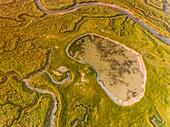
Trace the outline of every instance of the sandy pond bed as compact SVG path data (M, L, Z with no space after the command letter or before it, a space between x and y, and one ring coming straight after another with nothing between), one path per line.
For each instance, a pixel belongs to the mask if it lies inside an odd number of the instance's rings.
M131 105L137 101L142 97L143 97L144 93L146 78L146 71L141 55L135 51L119 43L92 33L88 33L72 41L70 44L67 48L67 52L70 57L80 62L85 64L89 64L97 73L98 75L97 79L99 83L108 95L118 104L125 106Z

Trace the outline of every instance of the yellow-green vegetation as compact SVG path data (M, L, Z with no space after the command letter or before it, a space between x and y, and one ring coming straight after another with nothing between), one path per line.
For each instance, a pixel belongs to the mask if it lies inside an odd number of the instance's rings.
M47 50L43 50L39 48L36 48L32 42L32 40L23 42L21 41L19 44L18 40L14 39L11 41L6 42L8 43L4 43L3 49L4 47L2 54L1 52L0 63L1 71L5 72L3 73L15 71L20 77L24 77L30 75L30 74L35 72L36 71L41 70L46 62L47 52Z
M59 68L54 69L56 70L51 69L50 71L49 69L49 73L53 78L54 80L59 82L67 78L67 74L68 70L64 71L59 70Z
M1 0L0 3L0 75L0 126L14 126L12 127L27 126L43 126L48 127L50 124L51 111L54 103L51 96L47 93L40 93L29 89L22 80L31 77L30 86L41 89L47 90L55 94L57 101L57 111L55 115L55 126L62 127L74 126L81 127L144 127L161 126L168 127L170 124L170 74L170 47L156 38L138 24L123 14L110 8L99 6L88 6L77 9L76 11L64 14L44 14L38 7L34 0L27 0L5 1ZM111 100L97 82L95 73L88 65L84 65L68 57L65 51L66 47L73 39L89 32L97 34L115 40L140 53L143 57L147 72L147 79L144 97L140 101L129 107L123 107L116 104ZM136 9L128 2L133 3L137 6L144 9L148 13L150 12L154 15L152 16L162 20L165 24L170 24L170 17L162 11L154 8L146 4L142 1L131 1L133 0L123 1L112 0L104 1L106 3L114 3L131 11L138 17L141 17L146 23L159 30L160 33L169 37L169 33L162 25L158 25L156 20L149 18L149 16ZM68 82L63 84L57 85L51 81L49 75L45 72L50 72L61 66L66 66L72 75L72 79ZM81 82L82 72L87 82Z
M0 126L33 126L42 125L40 126L47 125L49 122L49 116L48 114L50 113L52 101L50 96L48 95L42 94L42 95L25 87L25 84L21 81L15 76L8 76L6 81L2 83L1 81L0 86Z
M162 0L164 1L156 0L127 0L129 1L121 0L79 0L76 2L81 3L94 1L97 2L102 2L107 3L120 5L120 6L125 8L129 10L135 14L138 18L140 18L148 24L158 31L162 34L168 36L166 37L170 37L170 18L169 14L166 14L164 8L166 2L169 2L169 0ZM156 6L159 5L159 7Z
M21 113L20 119L16 121L13 125L13 127L20 126L25 126L23 127L30 126L28 127L41 126L49 126L50 124L50 117L51 105L53 105L52 97L47 94L42 94L39 98L39 99L36 104L31 107L30 107L26 109L25 108L22 114Z
M75 4L74 1L75 0L42 0L43 7L44 5L47 9L52 10L61 10L71 7L69 6L73 6Z
M60 117L60 113L59 115L61 108L61 104L60 106L61 102L61 99L59 93L58 85L53 83L50 79L48 74L46 73L42 73L40 74L35 76L31 79L30 84L32 86L35 88L39 88L48 90L55 94L57 97L57 111L55 117L56 115L55 122L56 120L55 125L58 126L58 122ZM48 120L50 119L48 119L46 118L46 121L44 121L45 125L48 126L49 126ZM52 115L48 113L49 116L47 117L49 118L50 115Z

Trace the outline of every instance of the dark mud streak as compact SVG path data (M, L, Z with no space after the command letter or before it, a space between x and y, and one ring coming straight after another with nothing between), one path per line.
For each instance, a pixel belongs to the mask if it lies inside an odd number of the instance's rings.
M0 75L2 78L1 82L0 80L0 85L3 84L7 81L8 77L2 73L1 72L0 70Z
M144 14L146 16L147 15L144 9L137 7L136 6L134 3L131 3L127 1L126 3L129 4L129 5L137 10L138 10Z
M40 19L46 17L47 15L48 14L44 13L40 16L39 17Z
M135 6L136 5L128 2L131 6L137 10L138 10L144 14L144 16L151 18L151 19L156 21L162 24L163 24L163 25L166 29L169 33L170 31L170 27L165 23L161 21L156 18L150 16L150 14L147 14L144 10L140 8Z
M9 40L5 41L3 39L4 44L3 48L3 52L1 53L0 54L1 55L4 53L12 52L16 50L20 44L27 42L30 42L33 46L35 49L35 46L33 42L36 38L37 40L37 37L32 39L21 40L21 38L19 36L15 35L14 36L14 37ZM16 38L17 38L16 44L14 48L12 50L8 51L4 48L6 48L6 43L7 41L11 41L12 39Z
M10 124L11 125L5 125L8 126L12 126L16 120L17 122L21 117L21 115L23 111L28 109L32 107L38 102L39 98L39 94L37 93L36 92L36 97L34 99L32 103L25 107L22 107L22 106L12 102L8 100L8 96L6 100L6 101L7 102L1 105L0 106L4 106L8 104L10 104L18 107L19 109L18 113L19 113L18 117L14 118ZM23 81L19 78L17 77L17 73L13 72L14 73L9 72L11 73L8 73L5 75L12 76L13 79L17 81L22 83L22 85L25 85ZM24 91L24 88L23 89Z
M63 32L65 33L74 32L77 28L80 23L86 18L114 18L119 16L123 16L125 14L116 14L118 15L108 16L83 16L79 19L81 20L78 20L78 21L74 23L74 26L72 30L67 30ZM110 24L110 23L109 22L109 24Z
M74 110L78 107L82 107L86 109L86 112L84 113L82 121L86 121L89 110L89 107L83 104L79 104L75 106Z
M168 82L167 83L170 87L170 82Z
M160 127L158 126L153 122L155 121L159 122L158 123L163 125L163 120L161 119L159 119L155 116L157 115L151 115L153 116L149 117L149 120L153 127Z
M44 118L43 127L49 127L50 124L50 119L54 105L54 103L53 103L53 98L51 103L53 104L51 106L49 106L49 108L47 109L45 118ZM58 107L58 103L57 103L57 107ZM58 102L58 101L57 101ZM56 111L57 112L57 111ZM50 127L51 127L51 126Z
M46 63L45 63L43 68L40 70L38 70L28 75L26 75L28 76L23 79L28 79L32 77L37 75L38 74L43 72L47 67L49 63L50 55L50 49L47 49L48 53L47 54ZM51 110L46 114L48 115L50 111L50 117L49 118L51 119L52 114L53 116L52 111L54 107L54 104L51 108ZM37 88L36 90L35 88L34 90L38 92ZM50 94L48 95L53 96L49 93L46 94ZM52 123L49 125L53 125L53 123ZM49 120L49 123L50 123L51 120ZM39 92L41 93L40 90ZM42 88L41 90L43 90ZM44 93L45 93L45 92L44 91ZM53 101L54 101L54 100L53 99ZM46 115L46 117L47 117L47 116Z
M12 103L12 102L7 101L5 104L1 105L0 106L2 106L2 107L9 104L15 106L19 108L18 112L18 116L16 118L12 119L11 124L10 122L8 126L8 123L6 123L6 127L9 127L13 125L15 121L19 120L21 116L23 110L24 110L20 105ZM7 120L7 122L8 122L8 121Z
M18 15L17 18L21 20L23 22L27 21L26 20L23 16L26 16L32 18L38 18L36 16L26 13L22 13Z
M87 17L85 16L84 16L79 19L81 20L79 20L73 24L75 25L74 26L72 30L68 30L64 31L64 33L68 33L73 32L77 29L77 27L84 19L85 18Z
M112 24L114 20L114 18L121 16L125 16L125 14L118 14L113 17L108 18L110 19L109 24L109 25L111 28L111 29L115 31L116 30L112 27L111 23Z
M125 22L127 21L128 17L126 15L126 17L121 24L120 34L121 38L123 36L123 32L125 28Z
M19 23L17 25L5 26L0 27L0 28L11 27L16 27L24 25L24 22L28 21L26 20L28 19L24 18L24 16L36 19L41 18L42 18L47 15L44 13L42 13L44 14L38 17L34 15L32 15L28 13L22 13L18 15L17 18L16 20L16 18L6 17L0 16L0 19L9 20L16 21L14 22Z
M7 26L0 27L1 28L3 28L8 27L6 28L14 27L18 27L24 25L24 22L26 22L26 19L22 16L26 16L32 18L38 19L39 17L39 19L44 18L47 14L43 12L42 11L43 14L39 16L32 15L28 13L22 13L17 16L18 19L9 17L6 17L0 16L0 19L9 20L15 21L15 22L19 24L15 25ZM13 2L6 4L0 4L0 6L1 8L1 5L5 5L8 6L13 4L16 3L16 0L13 1ZM36 2L33 1L28 3L33 3L34 2L37 9L39 10L38 5L37 6Z
M157 7L152 4L149 3L148 0L144 0L145 4L146 4L158 10L162 10L161 11L163 10Z
M85 113L83 115L82 119L75 118L75 119L71 122L70 127L74 127L74 126L77 121L80 125L83 121L85 124L89 110L89 107L83 104L76 104L74 108L72 109L75 110L76 110L77 107L81 107L85 108Z
M25 16L36 19L40 19L45 17L47 14L44 13L40 16L39 17L37 16L26 13L21 13L23 14L19 14L17 17L18 19L8 17L4 17L0 16L0 19L9 20L15 21L17 24L15 25L5 26L1 26L0 28L5 28L16 27L20 27L24 26L24 23L27 22L27 19L23 17Z
M72 0L74 7L77 3L77 0Z
M48 72L47 69L50 63L51 63L50 60L50 56L51 52L50 48L47 48L47 53L46 62L41 69L40 69L36 71L31 73L24 78L23 77L23 81L24 81L26 86L30 89L34 91L36 91L43 94L45 93L50 95L53 99L53 105L50 115L51 113L50 118L50 125L48 126L53 127L54 127L55 122L54 119L55 121L55 116L57 111L58 103L56 95L50 91L45 89L33 88L35 87L30 86L29 82L32 77L37 75L41 73L47 73L50 78L51 82L56 85L62 84L67 82L67 81L71 79L71 73L68 72L67 74L68 76L67 78L62 80L63 81L57 82L55 81Z
M45 72L47 68L49 63L50 63L50 50L48 47L47 52L46 63L44 64L42 68L37 70L33 72L32 72L26 76L22 78L20 78L20 75L14 71L7 72L3 75L11 76L16 80L23 83L23 85L25 85L29 89L33 91L36 91L38 95L38 93L40 93L44 94L45 93L51 95L49 96L53 96L52 97L55 105L56 102L58 105L56 98L56 96L51 92L47 90L43 89L34 88L29 85L29 81L31 77L32 79L32 77L37 75L38 74ZM54 110L56 113L56 108L58 107L53 106L52 109L52 111L50 111L50 126L54 126ZM29 106L36 104L38 100L36 100L40 97L37 97L37 99L34 99L32 103L32 105L31 103L28 107L24 108L20 106L21 108L20 115L24 109L29 108L31 107ZM20 117L17 118L17 119L13 121L13 122L17 120L19 120ZM3 73L1 70L0 73ZM55 97L55 101L54 99ZM51 79L51 76L50 77Z
M109 16L87 16L90 18L113 18L125 15L123 14L117 14L115 15L111 16L113 15Z
M25 110L30 109L28 108L32 107L38 103L39 97L39 95L38 92L32 103L27 106L27 107L20 109L20 113L18 118L13 121L13 124L16 120L17 122L21 117L22 112ZM11 124L11 126L12 126L12 125Z
M50 126L54 126L55 113L56 113L58 105L58 102L56 98L55 94L54 94L51 92L47 90L43 89L35 88L29 85L29 82L32 77L38 75L38 74L46 72L48 74L47 69L50 63L50 55L51 51L50 48L47 48L46 60L45 64L42 65L41 68L34 71L23 77L18 74L17 72L13 71L9 71L4 74L5 75L11 76L18 80L18 81L22 81L26 87L29 87L27 88L33 91L37 91L35 92L44 94L45 93L50 95L51 96L52 96L54 103L50 114ZM65 79L61 81L56 83L57 82L54 82L52 77L51 76L51 75L47 75L49 76L52 83L58 85L64 83L65 83L69 80L70 80L71 77L71 73L67 73L68 77ZM37 47L33 44L33 48ZM1 72L0 70L0 74L3 74L2 70ZM36 103L36 100L34 100L33 103ZM30 42L32 43L34 42Z
M111 8L116 10L126 15L130 18L136 22L142 27L152 34L159 39L165 43L165 44L170 45L170 38L168 38L163 35L162 35L157 31L148 25L140 19L137 18L133 13L128 10L114 4L108 4L100 2L92 2L77 4L74 6L64 10L52 11L47 9L41 4L41 0L35 0L36 4L37 3L39 10L40 10L45 13L50 14L62 14L69 13L75 11L80 8L86 6L103 6Z
M4 106L8 104L9 104L19 107L19 108L18 115L19 113L18 117L14 118L10 124L11 125L5 125L8 126L12 126L16 120L17 122L21 117L21 115L23 111L28 109L32 107L38 102L39 98L39 94L37 93L36 92L36 97L34 99L32 103L25 107L22 107L22 106L12 102L9 100L8 101L8 96L6 100L6 101L7 102L1 105L0 106ZM19 78L17 73L15 72L9 72L5 74L8 76L12 76L13 79L17 81L22 83L22 85L25 85L23 81ZM24 91L24 88L23 89Z

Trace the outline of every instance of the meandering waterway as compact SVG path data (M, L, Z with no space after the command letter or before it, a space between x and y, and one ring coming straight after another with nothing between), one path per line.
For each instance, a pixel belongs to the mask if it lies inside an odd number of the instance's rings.
M63 84L67 82L71 79L71 73L69 72L67 72L67 77L61 81L58 82L53 79L53 78L47 70L47 67L50 63L50 53L49 55L48 53L47 58L47 62L44 69L35 73L34 73L28 77L23 79L24 80L17 78L22 81L23 81L28 88L34 91L38 91L36 92L44 94L48 94L52 97L53 101L53 104L54 102L53 107L51 112L50 121L50 127L54 127L54 122L57 109L57 98L55 94L48 90L44 89L36 88L32 87L29 83L32 77L33 77L39 74L43 73L47 73L50 78L50 79L54 84L59 85ZM50 51L48 48L49 53L51 52Z
M140 19L139 19L131 12L130 11L115 4L108 4L101 2L90 2L86 3L74 4L76 5L64 10L60 10L54 11L46 9L41 3L41 0L35 0L35 1L37 4L40 10L47 14L63 14L75 11L80 8L84 6L102 6L109 7L118 11L124 14L136 22L141 26L144 28L156 37L163 41L165 43L169 45L170 45L170 38L168 38L163 35L162 35L157 31Z
M141 26L144 28L156 37L165 43L169 45L170 45L170 38L168 38L163 35L162 35L157 31L140 19L137 18L133 13L126 9L114 4L108 4L101 2L95 2L83 3L79 4L75 3L75 5L67 9L63 10L59 10L55 11L49 10L44 7L41 2L41 0L35 0L35 1L38 6L40 10L47 14L63 14L75 11L80 8L84 6L103 6L107 7L112 8L124 14L136 22ZM50 126L53 126L54 122L54 115L57 109L57 103L56 96L52 93L50 91L36 88L34 88L29 85L29 80L31 79L26 79L22 80L24 81L27 87L33 90L36 90L37 92L50 94L52 97L54 102L54 106L52 110L50 121ZM114 101L121 105L122 105L118 99L111 95L112 94L108 91L107 90L100 81L98 81L99 76L98 78L97 76L97 80L98 82L101 86L107 93L111 99L116 100ZM49 73L47 73L50 77L53 83L54 82L56 84L62 84L66 82L71 79L71 74L69 73L67 73L67 78L60 82L57 82L51 77ZM67 55L71 58L74 59L74 58L70 56L68 52L68 48L70 47L71 43L67 46L66 51ZM43 72L39 72L36 74L40 73L45 72L45 70L41 71ZM79 37L74 40L81 38ZM82 63L81 61L78 62Z

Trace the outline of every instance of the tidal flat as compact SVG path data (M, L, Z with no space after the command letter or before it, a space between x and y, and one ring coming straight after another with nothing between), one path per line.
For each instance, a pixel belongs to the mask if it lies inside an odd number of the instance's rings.
M97 80L102 87L105 91L116 103L121 105L124 106L128 106L133 104L139 100L144 95L146 78L146 70L143 62L142 57L139 53L117 42L93 33L89 33L82 36L72 41L69 47L68 52L69 56L78 61L84 64L88 64L90 66L96 71L97 75Z

